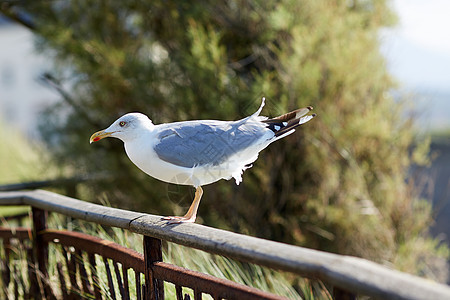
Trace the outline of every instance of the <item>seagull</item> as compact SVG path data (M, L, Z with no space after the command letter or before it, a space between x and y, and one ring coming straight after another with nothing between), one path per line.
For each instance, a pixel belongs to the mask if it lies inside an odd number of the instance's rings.
M199 205L203 192L202 186L224 179L229 180L234 177L237 186L242 180L242 175L245 170L251 167L253 162L257 160L259 152L266 148L270 144L293 133L298 126L311 120L316 114L307 115L313 108L308 106L271 119L260 115L265 103L264 97L260 106L254 114L237 121L197 120L169 123L155 125L146 115L139 113L128 113L119 118L106 129L96 132L90 137L90 143L96 142L107 137L114 137L123 141L125 150L129 158L140 170L153 177L162 181L175 184L192 186L196 189L194 199L185 216L162 217L170 223L191 223L195 222Z

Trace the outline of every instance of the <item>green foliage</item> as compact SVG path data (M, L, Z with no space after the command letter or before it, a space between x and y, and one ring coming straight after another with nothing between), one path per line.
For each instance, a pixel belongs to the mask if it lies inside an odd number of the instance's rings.
M49 109L41 132L52 148L55 159L61 164L71 164L79 173L104 171L117 176L112 184L91 183L92 195L102 194L115 204L159 214L185 211L178 205L188 206L192 195L187 188L170 186L150 178L135 168L125 155L120 141L107 140L89 148L88 139L91 133L107 126L119 116L130 111L140 111L149 115L155 123L192 119L237 119L255 111L262 95L268 99L266 114L273 116L302 106L313 105L320 116L293 135L264 150L252 169L247 171L239 188L229 181L205 187L205 195L199 211L203 223L264 237L328 251L359 256L382 262L411 261L408 265L397 263L398 268L422 274L425 267L416 260L428 261L422 257L443 257L426 231L431 221L430 207L417 199L412 183L406 182L408 168L413 161L425 162L423 148L409 155L414 136L411 124L403 118L401 105L394 102L389 93L394 86L379 50L378 30L395 22L386 1L313 1L230 1L219 3L212 1L187 2L183 1L115 1L73 0L61 2L35 2L26 8L36 22L40 49L48 51L61 67L49 79L55 85L71 85L70 95L64 94L61 105Z
M0 172L0 184L7 184L30 180L37 180L42 172L41 157L39 146L30 144L20 132L11 128L0 119L0 140L4 142L0 149L0 164L2 167L2 172Z

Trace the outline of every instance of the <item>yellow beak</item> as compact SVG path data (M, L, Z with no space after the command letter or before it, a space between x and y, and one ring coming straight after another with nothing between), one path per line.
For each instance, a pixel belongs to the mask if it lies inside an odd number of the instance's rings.
M90 138L90 143L96 142L111 135L114 132L105 132L105 130L100 130L102 131L95 132Z

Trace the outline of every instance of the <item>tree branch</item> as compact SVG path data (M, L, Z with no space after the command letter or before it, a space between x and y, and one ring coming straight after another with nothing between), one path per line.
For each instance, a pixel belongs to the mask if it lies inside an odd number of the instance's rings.
M20 2L18 1L2 1L0 5L0 13L1 13L8 18L17 23L33 31L36 29L35 23L30 20L32 19L28 17L23 13L21 13L18 9L13 6L18 3Z

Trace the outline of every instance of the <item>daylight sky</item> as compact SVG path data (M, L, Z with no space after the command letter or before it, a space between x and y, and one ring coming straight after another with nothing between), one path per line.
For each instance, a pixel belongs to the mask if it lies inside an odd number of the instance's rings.
M384 38L384 47L383 51L388 58L390 71L399 78L408 88L450 92L450 0L393 0L393 7L399 17L399 23L397 27L388 31Z

